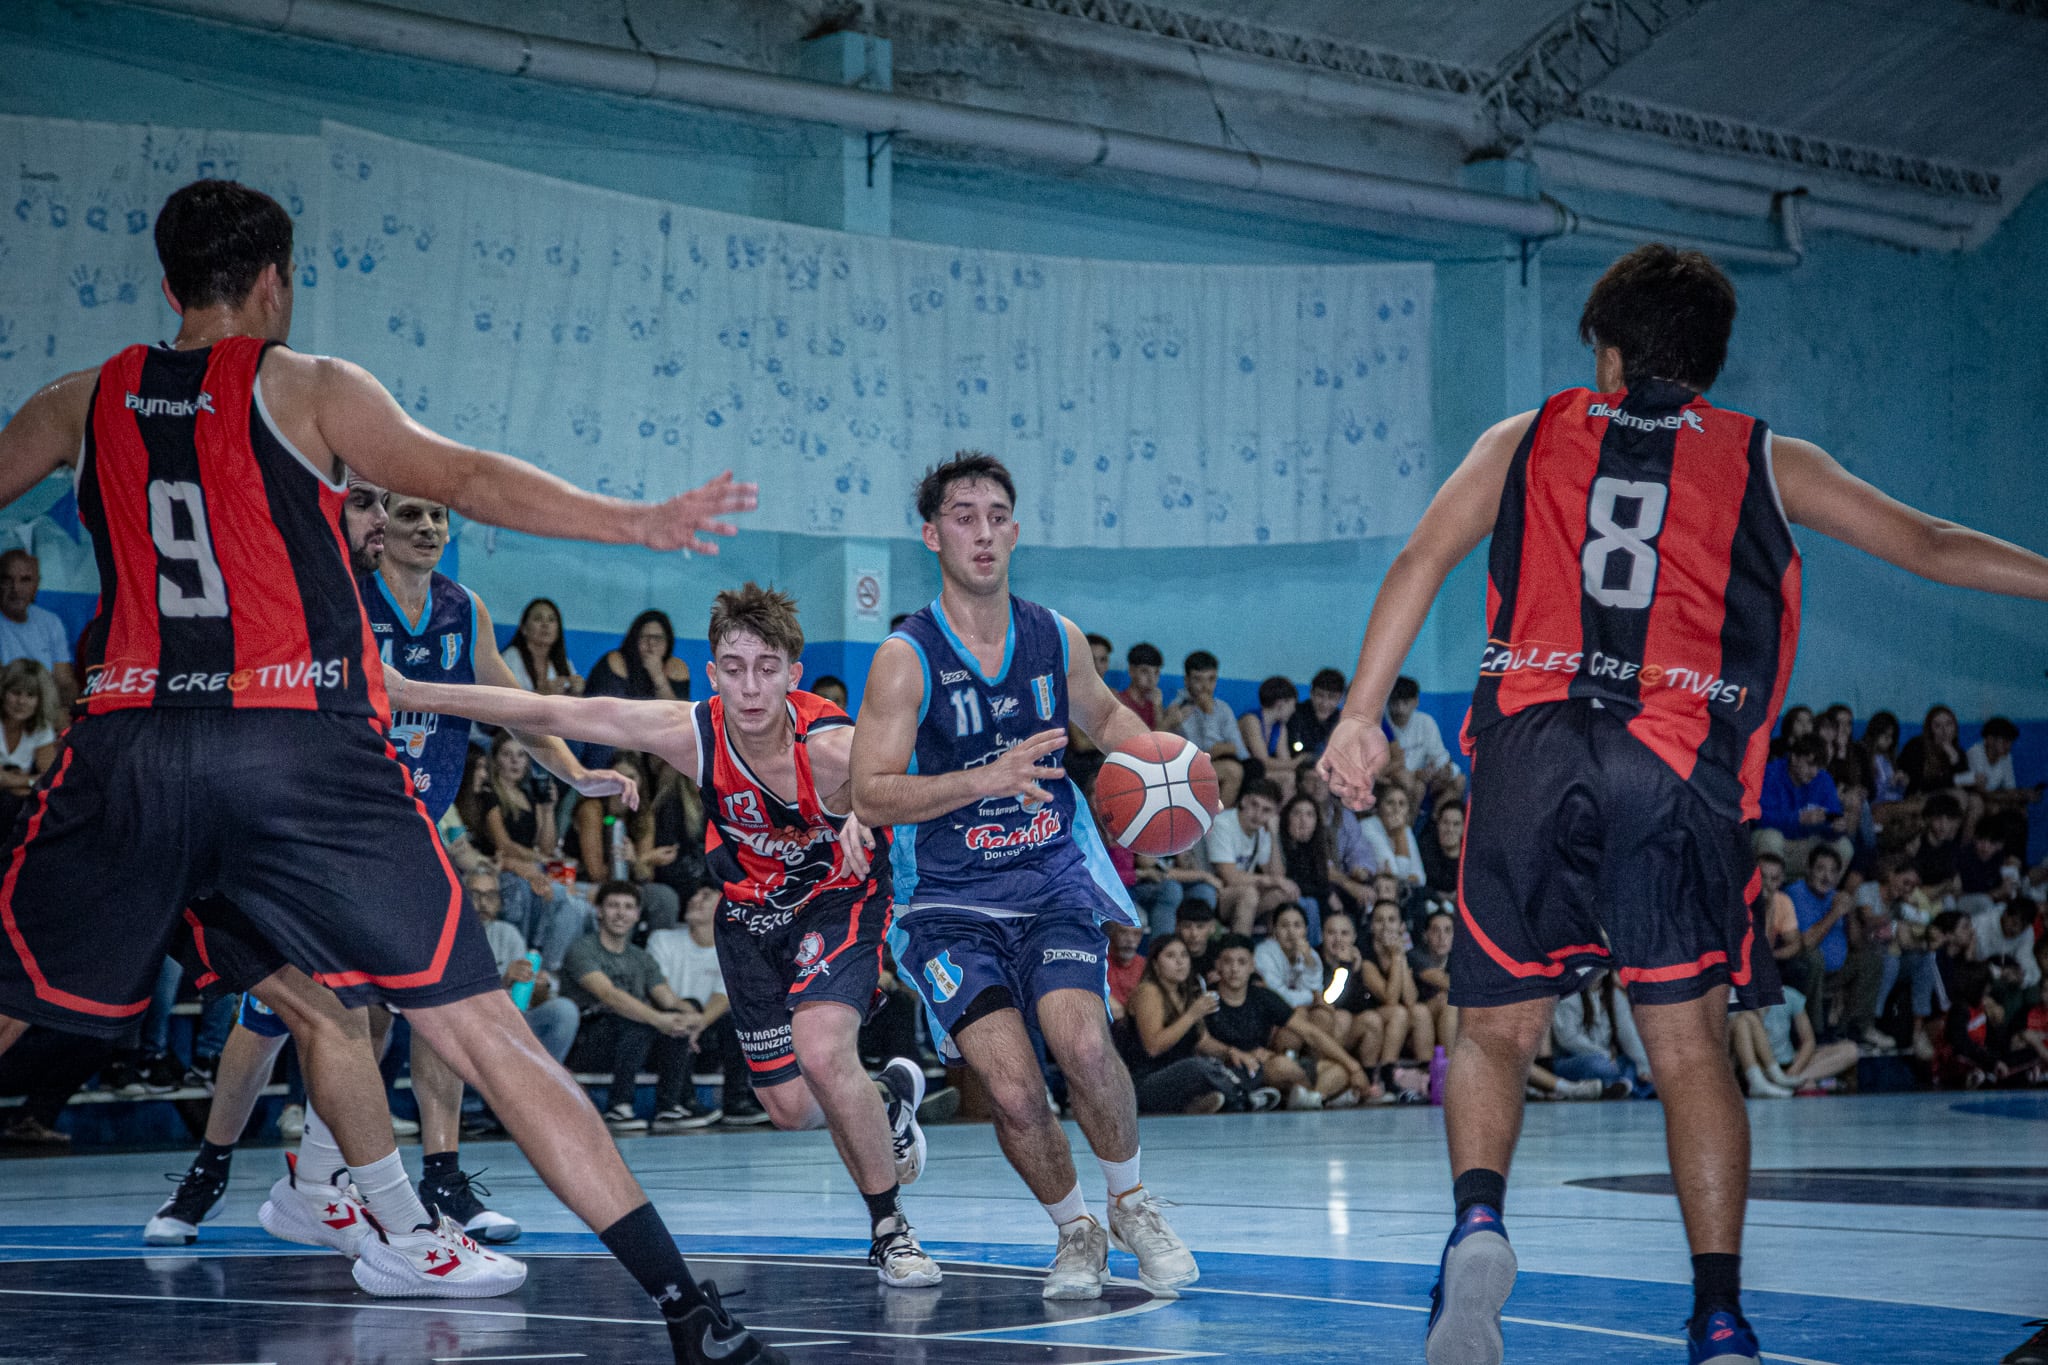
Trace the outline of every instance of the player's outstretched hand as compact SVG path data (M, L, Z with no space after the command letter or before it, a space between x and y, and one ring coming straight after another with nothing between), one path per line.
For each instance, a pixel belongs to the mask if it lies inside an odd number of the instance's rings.
M637 783L634 778L611 769L586 770L583 776L572 784L577 792L584 797L603 798L618 794L628 811L638 811L640 802Z
M1063 729L1049 729L1038 733L1010 748L985 767L984 795L991 798L1014 797L1029 805L1051 800L1050 794L1039 784L1065 776L1064 768L1058 765L1040 766L1038 761L1067 744L1067 732Z
M727 514L754 510L758 502L758 484L736 482L728 469L702 486L646 508L639 541L654 550L685 549L710 556L719 553L718 544L707 537L735 535L736 527L720 518Z
M865 877L871 865L870 853L874 846L874 834L853 815L848 815L839 839L844 855L845 870L852 876Z
M1388 743L1378 724L1343 716L1334 728L1317 768L1332 793L1349 809L1362 812L1373 807L1375 778L1388 759Z

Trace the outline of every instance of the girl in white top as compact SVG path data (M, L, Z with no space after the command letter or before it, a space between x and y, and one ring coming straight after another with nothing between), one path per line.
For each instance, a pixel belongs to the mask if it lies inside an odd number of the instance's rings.
M1380 789L1373 814L1361 821L1361 830L1374 856L1377 872L1395 874L1405 888L1425 885L1426 877L1412 824L1414 812L1406 789L1387 783Z
M1310 1009L1313 1022L1325 1031L1336 1034L1334 1011L1320 999L1325 985L1324 963L1309 942L1306 916L1299 906L1290 904L1281 906L1274 914L1272 935L1254 950L1254 966L1265 985L1293 1007Z

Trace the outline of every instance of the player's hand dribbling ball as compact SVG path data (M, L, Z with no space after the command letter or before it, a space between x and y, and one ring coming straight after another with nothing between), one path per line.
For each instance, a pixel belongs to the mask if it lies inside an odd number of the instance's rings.
M1214 768L1207 754L1177 735L1155 731L1124 744L1108 755L1095 781L1094 802L1111 837L1121 846L1148 856L1168 856L1188 850L1204 836L1221 807Z

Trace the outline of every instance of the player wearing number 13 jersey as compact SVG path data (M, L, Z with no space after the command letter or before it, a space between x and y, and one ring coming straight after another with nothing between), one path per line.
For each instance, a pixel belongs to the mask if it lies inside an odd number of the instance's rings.
M1429 1365L1499 1365L1501 1312L1517 1268L1500 1218L1526 1077L1558 998L1607 969L1626 987L1666 1114L1672 1169L1693 1256L1695 1298L1688 1331L1691 1365L1756 1362L1760 1348L1739 1307L1739 1257L1748 1165L1746 1112L1726 1061L1728 997L1749 1008L1781 998L1774 962L1759 921L1750 838L1768 742L1795 658L1801 564L1790 526L1807 526L1938 582L2048 600L2048 559L1903 506L1846 472L1815 444L1773 435L1762 421L1707 403L1736 315L1733 285L1707 257L1651 244L1620 258L1594 286L1581 319L1581 338L1595 346L1596 381L1488 430L1438 493L1377 594L1349 700L1320 766L1334 793L1355 807L1369 805L1387 746L1373 723L1444 576L1490 534L1488 633L1465 737L1473 759L1450 996L1463 1010L1445 1101L1458 1216L1441 1263L1425 1345Z

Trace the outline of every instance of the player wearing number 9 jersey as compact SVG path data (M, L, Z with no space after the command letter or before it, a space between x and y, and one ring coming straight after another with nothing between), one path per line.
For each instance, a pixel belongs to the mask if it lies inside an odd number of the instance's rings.
M725 1365L783 1358L737 1327L699 1287L587 1101L539 1046L502 989L490 950L387 738L387 701L341 530L341 446L364 478L506 528L566 538L709 549L722 513L752 507L753 489L723 478L660 505L595 496L519 461L440 438L413 421L370 374L341 360L291 353L293 222L277 202L234 182L201 180L172 194L154 225L166 299L182 318L173 345L129 348L102 367L66 375L30 397L0 431L0 507L66 464L76 467L81 518L94 538L103 595L85 644L86 694L57 761L28 800L0 881L0 1049L30 1022L117 1039L140 1021L174 924L201 897L236 907L233 920L194 925L198 952L226 989L255 988L298 1035L313 1096L382 1228L357 1261L365 1285L447 1273L459 1253L467 1282L490 1260L434 1222L421 1224L392 1143L373 1060L336 1003L391 1002L520 1135L548 1137L530 1152L549 1185L600 1233L668 1317L678 1359L701 1360L714 1333Z
M1627 988L1667 1118L1671 1164L1695 1261L1695 1305L1689 1329L1693 1365L1756 1361L1759 1347L1739 1308L1739 1255L1748 1163L1746 1115L1726 1061L1728 992L1749 1007L1781 998L1773 960L1758 922L1747 821L1756 815L1766 747L1795 658L1801 565L1790 527L1803 524L1935 581L2048 601L2048 559L1903 506L1845 471L1816 445L1773 435L1762 421L1711 405L1702 395L1720 373L1736 309L1733 285L1705 256L1651 244L1620 258L1592 289L1580 327L1596 354L1596 389L1572 389L1487 431L1435 497L1377 594L1346 708L1320 766L1335 795L1357 808L1368 805L1387 747L1374 720L1448 571L1491 534L1487 639L1465 737L1473 759L1450 999L1464 1009L1445 1102L1459 1219L1444 1253L1426 1344L1430 1365L1493 1365L1501 1359L1499 1317L1516 1269L1499 1219L1526 1076L1558 998L1606 968Z

